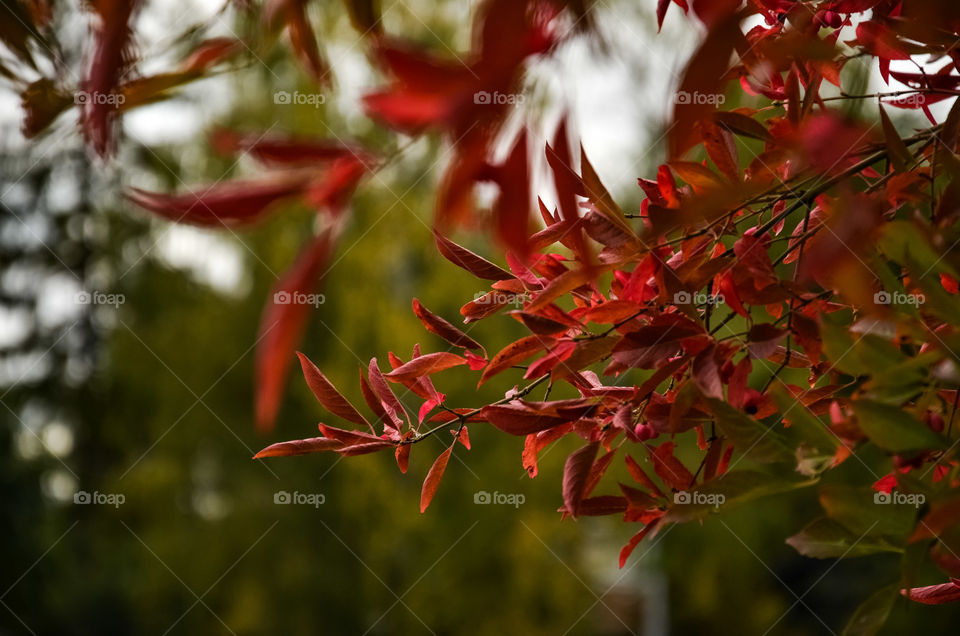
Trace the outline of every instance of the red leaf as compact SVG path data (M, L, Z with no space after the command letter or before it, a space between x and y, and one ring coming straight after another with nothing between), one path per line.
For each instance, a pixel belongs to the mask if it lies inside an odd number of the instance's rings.
M368 169L368 164L361 158L352 156L335 160L332 165L316 178L309 183L304 194L305 201L318 209L329 209L336 213L340 212L349 200L360 180Z
M701 137L708 155L719 170L733 183L738 183L741 179L737 149L732 134L727 131L710 119L700 121L701 129Z
M132 31L130 25L137 4L136 0L102 0L92 4L99 18L94 30L93 49L86 79L82 83L83 92L93 97L81 105L81 119L85 136L99 156L108 156L112 150L112 125L116 112L116 101L105 98L117 95L117 86L129 59Z
M395 456L397 463L401 473L406 474L408 470L410 452L412 444L401 444L396 447Z
M882 493L890 494L897 485L897 478L896 473L891 473L876 481L872 486L873 490Z
M514 404L506 405L487 405L481 411L481 417L492 424L497 428L509 434L516 435L530 435L569 422L572 418L546 414L542 414L523 406Z
M211 136L211 145L220 154L229 155L244 151L266 166L276 167L324 164L340 159L356 158L363 163L371 163L372 159L367 152L358 146L331 140L289 135L264 135L260 133L240 133L222 128L216 130Z
M716 350L716 345L710 345L696 356L692 365L692 375L694 382L706 398L707 397L719 399L723 399L722 383L714 355Z
M723 96L724 81L732 53L737 45L744 40L736 17L726 16L709 31L704 41L688 63L678 90L669 137L669 155L672 160L678 159L698 141L696 123L710 115Z
M651 492L662 498L665 496L659 488L640 466L629 453L625 458L628 470L634 480L647 488Z
M752 356L759 359L768 358L776 351L779 343L787 333L786 331L775 327L769 323L760 323L752 325L748 333L748 348Z
M443 475L452 452L452 446L439 455L431 467L423 483L421 495L420 511L422 513L426 510L433 498L436 492Z
M585 498L581 501L579 513L582 516L604 516L623 513L628 509L628 503L625 497L610 495L603 495L590 498ZM560 510L568 513L565 507Z
M662 28L662 24L671 1L672 0L658 0L657 8L656 13L658 25L658 33Z
M320 53L315 34L306 13L306 0L272 0L265 9L268 21L271 22L276 14L281 13L286 25L292 47L301 63L316 83L331 86L332 80L329 65Z
M592 466L599 446L599 442L593 442L572 453L566 460L563 475L563 498L566 509L572 517L576 518L579 513L582 499L586 493L586 488Z
M625 335L614 347L612 357L615 362L626 368L653 368L659 365L662 361L675 355L680 349L681 340L703 334L703 330L698 324L674 314L659 316L656 322Z
M681 491L690 488L693 483L693 476L689 471L673 454L675 442L665 442L650 453L655 472L665 483L675 490Z
M619 558L619 566L622 570L626 562L636 547L651 531L655 529L658 524L658 520L654 520L648 524L631 538L627 544L621 550Z
M394 448L396 445L393 441L379 440L375 442L371 442L349 446L339 449L338 452L343 456L357 456L376 452L390 448Z
M548 336L567 331L569 328L567 325L536 314L520 311L514 311L509 314L516 318L521 322L533 333L537 335Z
M513 275L469 250L460 246L444 237L438 232L434 230L434 235L437 246L442 255L454 264L459 266L479 278L496 281L514 279Z
M954 295L960 293L960 285L957 280L947 273L941 273L940 276L941 283L944 289L949 293Z
M923 587L908 589L901 589L901 594L911 600L921 603L931 605L936 605L960 601L960 579L951 578L951 582L947 583Z
M347 446L353 446L362 444L375 443L385 440L375 435L361 431L343 429L330 426L320 423L318 427L325 437L337 440Z
M275 443L263 449L254 456L255 459L270 457L301 455L317 452L328 451L335 451L339 449L343 446L342 442L325 437L312 438Z
M559 439L568 433L572 428L573 424L566 424L540 432L528 435L525 440L524 450L522 454L522 464L528 475L531 479L536 477L538 473L538 453L549 444Z
M364 425L373 430L372 426L356 409L329 381L324 375L304 354L297 352L307 384L319 402L330 412L346 420L359 425Z
M364 370L361 364L358 370L362 395L369 408L376 414L377 420L385 425L390 418L386 410L372 390L368 381L364 374Z
M521 132L510 154L503 165L497 169L497 179L500 189L500 194L493 208L493 216L497 235L504 245L525 260L529 252L530 198L530 188L527 155L527 140L525 132Z
M203 41L190 55L184 62L181 67L184 71L202 73L212 67L241 50L243 45L241 41L235 38L223 37L217 37Z
M577 206L576 194L583 194L583 185L580 179L574 172L572 166L572 157L568 138L567 125L567 117L563 117L554 137L553 146L547 145L546 152L548 163L553 173L555 188L557 193L559 208L562 218L571 228L580 216ZM581 231L577 229L572 232L571 246L576 256L581 260L585 260L585 246Z
M288 302L299 294L310 294L316 291L328 262L332 245L332 234L328 231L312 240L301 252L293 265L283 276L273 289L261 319L255 365L257 382L256 402L257 426L262 431L272 429L279 406L283 390L297 344L301 339L312 305L304 303Z
M390 417L384 424L398 431L402 421L401 416L405 416L406 412L394 393L390 388L378 366L376 358L372 358L368 367L368 372L370 387Z
M306 184L303 175L285 175L271 180L227 182L213 185L205 189L179 195L162 194L134 188L126 192L126 197L138 206L173 221L205 226L217 226L234 227L250 224L260 220L266 211L274 204L285 198L300 194Z
M453 433L457 436L457 440L459 441L470 451L471 447L467 426L462 426L459 430L459 432L453 431Z
M553 340L535 335L524 337L508 345L493 357L482 373L478 386L484 383L495 375L525 359L549 345Z
M585 266L580 268L565 271L548 283L546 287L525 307L528 312L536 312L541 310L558 298L593 281L599 274L599 268Z
M610 465L616 453L616 447L602 456L594 462L591 468L586 486L584 490L584 496L588 497L597 486Z
M423 355L415 358L390 372L384 376L397 383L407 379L412 379L430 375L466 363L466 359L453 353L445 352L437 352Z
M422 305L418 299L413 298L413 308L414 312L421 321L427 330L439 336L450 343L467 349L482 350L482 346L446 320L434 314Z

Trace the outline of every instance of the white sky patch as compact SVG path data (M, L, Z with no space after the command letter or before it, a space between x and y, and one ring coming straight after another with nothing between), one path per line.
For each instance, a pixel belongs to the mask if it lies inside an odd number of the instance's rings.
M221 293L237 297L245 295L249 288L250 282L245 274L243 252L244 248L214 232L181 225L168 225L157 243L155 251L161 261L171 267L185 271L197 282L211 287Z

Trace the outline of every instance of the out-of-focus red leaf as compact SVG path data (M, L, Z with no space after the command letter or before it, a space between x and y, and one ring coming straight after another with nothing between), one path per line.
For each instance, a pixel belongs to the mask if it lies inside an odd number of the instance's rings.
M333 238L328 231L314 239L301 251L292 267L285 273L274 287L261 319L256 356L256 410L258 427L262 432L271 429L280 405L280 400L296 347L302 336L312 305L304 303L290 302L296 295L314 293L319 285L330 256Z
M274 457L300 455L326 451L335 451L340 449L343 445L340 441L324 437L311 438L275 443L258 452L253 459L259 459L269 457Z
M584 496L591 469L599 447L599 442L592 442L572 453L566 460L563 473L563 498L566 509L571 516L575 518L579 515L581 501Z
M716 349L715 345L711 345L699 353L694 359L692 366L692 376L695 383L704 396L713 398L722 399L723 395L722 386L722 382L719 374L719 370L714 356Z
M195 49L191 53L181 66L183 71L197 73L201 73L218 64L241 50L243 46L242 42L236 38L224 37L216 37L204 41Z
M268 23L272 23L276 19L282 19L287 29L292 47L301 64L316 83L328 86L332 86L332 76L329 65L320 52L316 37L306 12L306 0L270 0L265 8L265 16Z
M223 128L219 128L211 134L211 145L219 154L230 155L239 152L246 152L263 164L273 167L283 167L305 165L315 166L329 163L339 159L357 158L364 163L371 163L373 160L369 153L358 145L332 140L302 136L253 133L242 133Z
M333 386L322 372L304 354L297 352L306 382L318 401L330 412L346 420L362 426L366 426L373 430L372 426L342 394Z
M93 36L93 49L86 78L82 83L82 90L89 97L80 109L83 132L95 151L103 158L112 152L112 125L116 110L116 101L108 98L116 95L117 86L130 59L131 35L132 31L130 25L138 4L137 0L97 0L91 4L98 17Z
M733 51L743 40L738 21L734 16L728 15L721 18L717 24L713 24L704 41L688 63L678 90L673 113L673 124L669 132L669 155L671 160L681 159L684 153L697 143L697 123L710 115L722 101L725 76ZM706 2L699 2L701 8L706 7Z
M797 134L797 142L803 158L819 171L830 174L836 174L851 167L859 159L855 153L874 141L869 129L847 120L831 111L805 120Z
M956 294L960 293L960 283L948 273L941 273L940 276L941 283L945 291L946 291L950 294Z
M378 36L382 35L383 30L381 20L382 19L379 0L345 0L345 4L349 14L351 22L356 30L365 35Z
M863 21L858 24L856 30L857 43L864 47L874 55L887 60L893 60L910 59L905 43L901 42L890 28L880 22L870 21Z
M759 359L767 358L774 354L780 341L786 336L788 331L774 327L771 323L757 323L752 326L747 334L748 348L752 356Z
M500 193L493 207L493 217L498 238L508 248L525 260L529 252L530 200L530 188L527 155L527 138L525 132L521 132L505 163L497 169L497 181L500 188Z
M951 578L949 583L900 590L901 594L907 598L916 602L931 605L936 605L960 601L960 579Z
M329 209L335 214L342 212L364 174L368 171L369 167L362 159L354 156L335 160L329 167L307 185L304 195L304 200L318 209Z
M430 468L422 486L420 508L421 513L425 512L435 495L448 463L450 457L452 453L452 446L441 453Z
M134 188L125 193L127 198L140 207L172 221L204 226L216 226L235 227L252 224L260 220L273 205L287 198L300 194L306 182L303 175L281 175L268 180L226 182L213 185L205 189L179 195L162 194Z

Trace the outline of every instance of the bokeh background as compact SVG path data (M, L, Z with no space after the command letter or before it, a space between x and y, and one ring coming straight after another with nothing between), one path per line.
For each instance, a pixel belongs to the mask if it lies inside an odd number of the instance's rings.
M274 103L276 90L315 92L281 42L241 71L200 81L162 103L138 109L125 118L118 157L109 165L90 159L75 131L75 110L63 116L43 138L28 143L20 136L18 96L0 88L0 455L0 634L807 634L838 633L858 603L895 577L896 565L883 556L840 563L801 558L783 542L817 511L816 492L802 492L664 533L639 547L624 570L617 569L617 553L635 529L612 518L559 522L560 474L573 440L544 452L539 479L528 480L519 460L523 441L472 426L473 451L457 454L428 513L418 514L420 481L443 445L436 439L414 447L409 475L400 475L388 453L341 461L328 454L254 462L250 456L270 442L312 436L323 413L295 371L275 432L259 436L253 426L253 354L259 316L268 291L312 230L313 212L291 206L252 232L203 231L158 221L122 202L125 185L167 191L253 173L253 165L214 155L206 135L217 124L242 130L354 136L386 152L403 147L402 157L360 189L324 288L325 302L313 313L303 349L355 403L361 403L356 366L391 349L405 357L416 342L433 351L442 343L423 331L409 306L413 297L450 320L483 286L436 254L429 233L435 188L445 160L444 146L433 136L410 143L371 125L358 105L359 95L377 83L340 2L321 2L310 7L337 75L337 86L319 106ZM599 172L625 208L639 205L636 176L651 174L664 156L660 139L672 102L670 90L698 38L695 26L675 15L657 36L653 0L597 2L595 39L577 39L529 74L521 117L544 139L568 109ZM161 70L199 38L194 25L208 25L205 36L248 33L258 25L210 0L165 0L150 3L137 22L144 72ZM470 2L383 1L385 28L444 50L468 47ZM952 610L896 606L887 634L946 630ZM59 54L79 74L87 19L74 4L62 3L56 21L68 47ZM469 376L452 373L437 384L454 405L473 406L501 397L508 381L476 391ZM492 351L522 334L514 321L494 318L470 331ZM523 505L477 505L474 496L482 491L524 496ZM77 491L123 496L120 506L74 504ZM323 495L317 506L274 503L278 492ZM82 304L76 298L82 292L114 295L115 304ZM865 88L871 80L866 68L847 67ZM481 235L458 238L488 254Z

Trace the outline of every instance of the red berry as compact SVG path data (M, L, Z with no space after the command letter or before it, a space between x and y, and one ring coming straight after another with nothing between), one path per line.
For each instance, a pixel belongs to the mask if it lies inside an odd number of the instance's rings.
M945 426L944 420L940 414L935 412L928 412L925 419L928 426L933 432L939 433L944 430Z
M635 433L640 440L645 441L649 440L657 436L657 432L650 426L642 423L637 425L635 429Z

